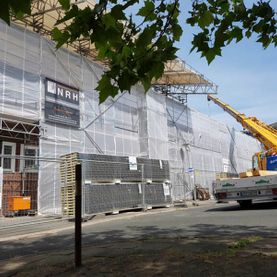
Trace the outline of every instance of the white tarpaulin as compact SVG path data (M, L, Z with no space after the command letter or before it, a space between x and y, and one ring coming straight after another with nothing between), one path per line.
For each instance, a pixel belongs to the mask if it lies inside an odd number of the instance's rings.
M113 99L109 99L104 103L98 106L98 95L95 88L104 68L78 55L62 49L57 51L54 44L39 35L26 30L0 23L0 113L7 117L28 118L39 122L43 131L39 143L39 151L40 157L58 158L62 155L73 152L128 156L133 167L135 163L132 157L145 157L162 160L168 160L170 164L173 199L183 199L193 190L186 168L194 168L198 173L195 177L194 183L210 189L217 172L221 172L223 168L222 159L231 160L227 171L236 172L243 171L251 167L251 155L259 150L259 144L251 137L229 128L223 123L213 119L162 95L150 92L146 95L141 86L135 86L130 93L123 93ZM69 87L76 88L79 92L80 128L75 128L56 123L46 122L44 117L45 111L45 83L46 77ZM38 201L39 213L60 213L61 208L60 193L60 175L58 163L41 162L39 172Z

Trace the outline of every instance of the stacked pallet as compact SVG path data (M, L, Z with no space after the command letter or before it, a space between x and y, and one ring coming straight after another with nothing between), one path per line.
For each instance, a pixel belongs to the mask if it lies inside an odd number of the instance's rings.
M75 181L75 168L79 158L79 154L75 152L70 154L64 155L61 157L60 170L60 176L62 185L64 185L64 186L68 183Z
M143 200L141 189L141 183L147 180L151 180L145 187L145 204L154 205L163 205L171 203L171 197L165 194L162 183L169 179L169 165L168 161L164 161L144 158L137 158L137 170L132 170L129 163L129 157L123 156L117 156L93 154L72 153L61 156L60 174L61 176L61 202L63 215L68 216L74 216L75 210L75 168L77 163L82 162L82 177L85 182L84 191L84 212L87 214L124 210L124 209L141 207Z
M62 214L65 216L74 216L75 212L75 181L73 182L69 182L66 186L62 186L61 189L61 200Z
M234 173L226 172L219 172L221 173L217 173L216 176L216 180L221 180L233 178L238 178L238 174Z
M70 153L72 154L63 155L61 158L60 169L61 191L61 202L62 214L65 216L74 216L75 212L75 170L77 162L78 164L78 160L79 156L78 153Z

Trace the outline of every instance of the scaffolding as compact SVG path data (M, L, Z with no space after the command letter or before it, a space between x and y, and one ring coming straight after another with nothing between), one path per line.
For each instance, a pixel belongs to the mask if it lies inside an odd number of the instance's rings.
M11 18L13 22L27 29L40 34L46 38L50 40L52 39L52 31L55 26L56 22L64 16L64 12L58 0L34 0L31 4L31 11L30 15L26 15L19 19L15 17ZM89 38L80 38L75 41L64 46L65 47L86 57L91 58L96 61L97 53L94 47L90 42ZM87 6L92 7L96 4L94 0L81 0L77 1L71 1L81 9L85 8ZM62 29L66 26L66 23L59 24L59 28ZM106 64L104 62L97 61L102 64Z
M188 99L188 95L214 94L218 94L217 93L218 86L202 74L197 71L185 62L180 59L169 61L165 64L165 70L163 75L160 79L152 81L152 85L155 92L165 95L174 99L182 103L183 104L187 104Z
M167 62L165 65L165 72L161 78L152 82L152 87L155 92L163 94L176 100L187 105L188 95L203 94L217 94L217 85L205 77L183 61L178 59ZM58 0L32 0L31 15L25 15L22 19L13 18L13 22L34 32L38 33L51 40L51 30L55 27L55 23L64 16L64 12ZM88 38L82 38L66 45L67 48L99 63L103 66L108 66L107 61L100 61L96 59L97 53L93 45ZM81 9L87 6L92 7L96 4L94 0L80 0L73 3ZM59 24L59 28L62 29L66 26L66 23Z

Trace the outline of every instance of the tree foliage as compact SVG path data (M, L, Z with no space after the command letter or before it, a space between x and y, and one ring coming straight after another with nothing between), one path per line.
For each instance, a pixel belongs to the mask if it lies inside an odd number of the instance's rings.
M276 25L276 13L271 6L269 1L258 1L248 8L247 8L243 0L234 0L230 1L226 0L211 0L205 1L193 1L192 10L186 22L193 26L197 25L200 27L201 31L194 35L192 43L192 50L196 49L199 52L205 57L209 64L217 55L221 55L221 49L233 41L238 42L244 38L250 38L253 34L258 36L257 42L261 43L265 49L271 44L277 46Z
M99 0L93 8L80 9L69 0L58 0L65 11L65 16L57 22L53 32L53 38L57 43L57 48L81 38L88 38L95 46L98 52L98 59L108 61L109 67L104 73L96 88L100 93L100 103L110 96L114 97L119 91L130 91L131 87L141 81L146 92L149 88L152 80L161 76L164 70L164 63L176 57L177 48L173 46L180 38L182 34L182 19L180 15L180 0ZM276 26L276 14L269 1L256 1L248 8L243 0L191 0L192 8L186 21L189 25L198 27L192 41L192 50L199 52L210 63L216 56L221 55L221 49L233 41L238 42L244 38L248 38L253 35L257 35L257 40L265 49L269 44L277 45ZM9 23L11 14L19 17L25 14L30 14L31 0L0 0L0 18ZM66 23L66 27L61 30L60 23Z

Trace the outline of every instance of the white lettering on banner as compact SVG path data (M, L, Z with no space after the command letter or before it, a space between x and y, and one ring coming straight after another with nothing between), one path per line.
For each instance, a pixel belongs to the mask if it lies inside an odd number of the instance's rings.
M76 101L78 101L78 94L74 93L71 94L73 94L72 99Z
M63 89L58 87L57 91L57 95L65 96L64 95L64 90Z
M79 92L77 88L73 88L64 84L46 78L45 85L46 90L45 105L45 117L46 121L61 123L61 124L68 125L79 128L80 127L79 96Z
M64 98L77 102L79 101L79 92L76 92L76 90L68 88L68 89L64 87L61 85L57 84L54 82L47 80L47 92L53 94L54 94L63 98Z
M70 99L71 98L71 94L70 91L66 90L66 96L65 97Z

